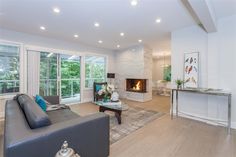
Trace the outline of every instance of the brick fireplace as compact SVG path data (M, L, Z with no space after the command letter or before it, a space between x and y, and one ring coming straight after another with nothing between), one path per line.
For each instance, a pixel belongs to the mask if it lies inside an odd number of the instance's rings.
M126 91L132 92L145 93L147 92L147 79L133 79L130 78L126 79Z

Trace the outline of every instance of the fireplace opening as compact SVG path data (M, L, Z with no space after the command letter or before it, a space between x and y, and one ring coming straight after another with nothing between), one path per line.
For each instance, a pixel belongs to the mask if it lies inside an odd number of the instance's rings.
M126 91L137 92L144 93L148 92L146 90L146 87L147 79L126 79Z

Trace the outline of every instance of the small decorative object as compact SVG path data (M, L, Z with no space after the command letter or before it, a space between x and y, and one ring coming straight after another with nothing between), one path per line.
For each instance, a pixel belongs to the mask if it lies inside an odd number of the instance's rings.
M119 94L117 92L113 92L111 96L111 101L115 102L119 101Z
M102 85L102 88L98 91L98 95L103 96L103 101L106 102L110 101L111 100L111 96L114 90L114 85L110 84L106 85Z
M191 53L185 53L184 56L184 84L185 82L184 86L187 87L197 88L198 86L198 80L199 74L198 76L199 68L199 52L195 52Z
M178 80L175 80L176 86L177 84L177 89L180 89L182 84L184 83L184 81L180 79L176 79Z
M72 148L68 148L68 144L67 141L64 141L63 145L61 146L61 150L58 151L55 157L81 157L77 154L76 154Z

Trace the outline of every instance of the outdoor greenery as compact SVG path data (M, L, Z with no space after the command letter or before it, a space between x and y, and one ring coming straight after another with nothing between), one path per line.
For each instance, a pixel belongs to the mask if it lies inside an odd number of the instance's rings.
M57 56L58 55L54 54L49 57L46 57L50 54L46 52L41 52L40 55L40 95L48 96L49 95L57 95Z
M166 81L171 81L171 65L170 65L164 68L164 78L162 78Z
M85 76L86 74L85 83L85 87L88 88L92 88L93 86L93 82L104 82L105 80L105 73L106 75L105 68L105 58L103 57L89 57L89 56L85 58Z
M80 57L76 56L62 55L58 54L54 54L46 52L40 52L40 85L39 94L44 96L51 95L58 95L60 90L61 92L62 99L63 98L77 97L80 93L81 84L80 80L81 74L81 66ZM13 47L0 45L0 94L10 92L19 92L19 48L12 46ZM105 57L87 56L89 57L85 57L85 88L93 88L93 82L104 82L106 73L105 66ZM58 59L60 60L60 64L58 64ZM60 84L60 89L58 88ZM57 66L60 65L60 67ZM60 77L57 76L60 75Z
M70 56L65 55L61 56L61 68L60 66L61 74L61 90L62 98L74 97L78 94L80 94L80 58L78 59L70 59L71 56ZM43 95L57 95L57 69L58 71L57 62L57 54L54 54L49 57L48 58L49 53L41 52L40 57L40 94Z
M62 98L72 97L76 97L79 93L80 95L80 58L78 59L69 59L66 57L62 57L61 60L61 86Z
M19 48L16 46L14 46L0 45L0 94L15 92L19 92Z

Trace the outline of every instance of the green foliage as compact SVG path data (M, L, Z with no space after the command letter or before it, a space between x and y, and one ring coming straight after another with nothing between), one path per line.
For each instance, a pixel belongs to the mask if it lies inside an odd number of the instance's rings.
M20 69L19 62L19 48L15 46L10 46L0 45L1 50L0 63L0 94L9 92L9 90L12 92L18 92L19 90L19 67ZM9 52L11 53L8 53Z
M176 85L181 86L184 82L184 81L180 79L176 79L175 81Z
M61 69L60 67L61 73L61 88L62 98L73 97L80 93L80 60L71 60L66 57L61 57ZM58 70L57 63L57 55L53 55L49 57L47 57L49 53L41 52L40 65L40 80L41 78L40 85L40 94L43 95L57 95L57 68Z
M164 68L164 78L162 78L166 81L171 81L171 65L169 65L169 66Z

